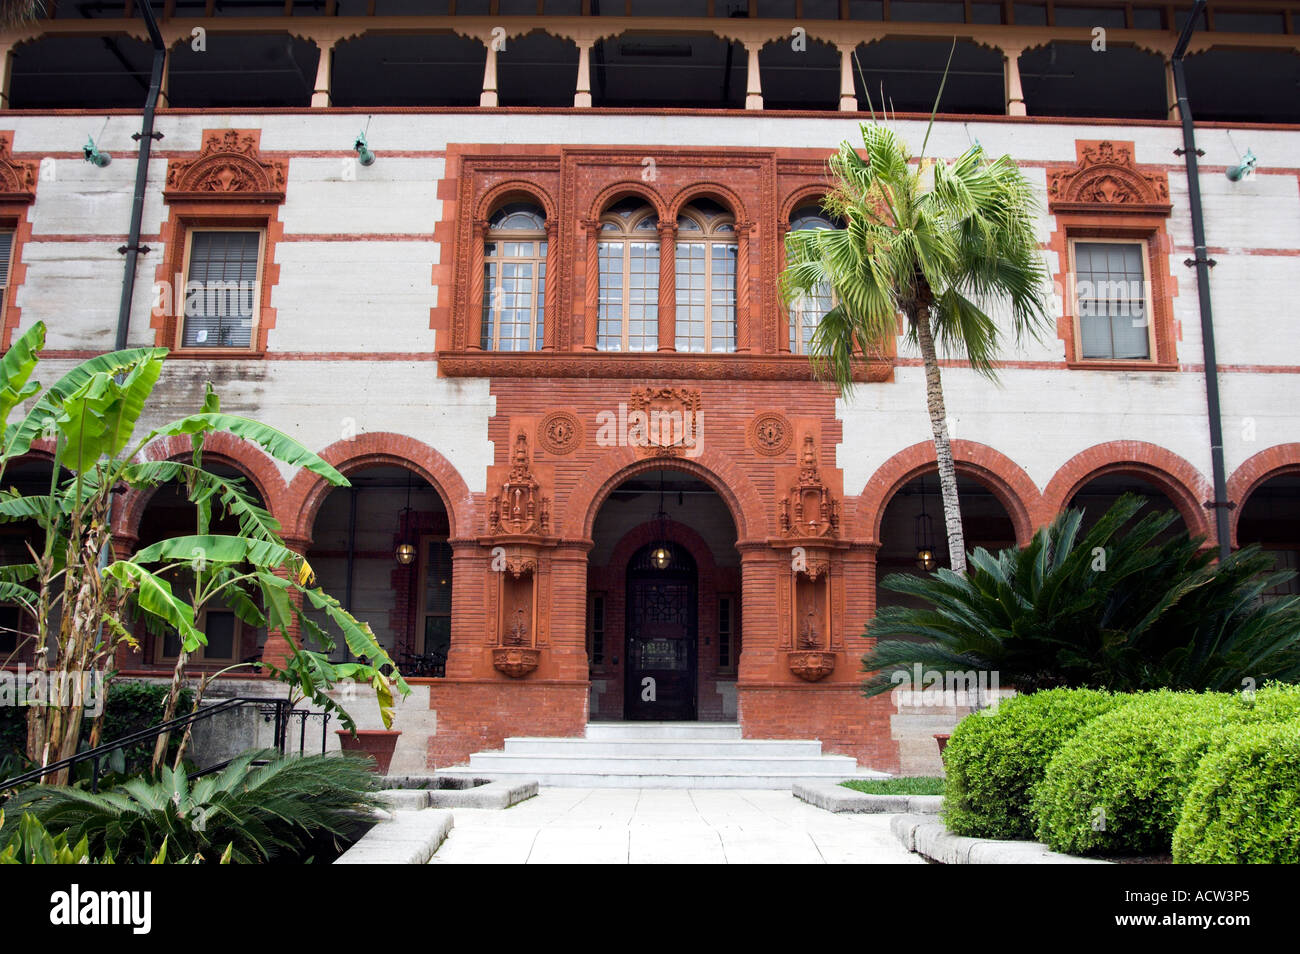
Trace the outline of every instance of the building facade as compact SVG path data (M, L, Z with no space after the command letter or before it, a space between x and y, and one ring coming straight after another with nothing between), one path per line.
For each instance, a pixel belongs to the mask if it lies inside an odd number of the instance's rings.
M820 210L830 153L885 103L900 134L919 150L945 67L950 75L927 152L950 159L975 142L1018 161L1042 202L1037 226L1053 288L1053 327L1005 353L997 386L953 358L942 367L969 546L1012 546L1072 503L1097 511L1124 490L1139 490L1213 543L1215 524L1205 373L1187 182L1168 61L1189 4L1161 2L917 2L479 3L231 3L170 1L158 11L167 55L147 176L128 344L170 347L157 420L197 408L210 380L227 408L279 427L333 463L353 484L337 490L234 440L209 444L208 464L247 480L330 591L373 627L415 686L398 713L400 770L450 766L513 735L579 735L589 719L739 720L746 738L813 738L871 768L917 772L933 766L931 733L966 709L925 710L859 694L866 629L890 572L918 572L918 550L946 551L920 362L904 343L863 357L850 401L813 377L804 349L831 295L784 305L777 287L788 229L837 226ZM1260 543L1293 567L1300 547L1300 347L1288 332L1300 275L1300 111L1295 97L1300 3L1214 3L1187 59L1208 239L1232 544ZM8 244L3 344L39 319L49 326L46 375L113 346L152 47L131 4L57 2L48 17L2 36L4 112L0 112L0 227ZM184 500L166 491L127 498L114 525L123 551L187 527ZM283 653L286 634L253 633L214 609L200 669ZM143 677L171 671L176 646L150 637L120 668ZM11 473L15 483L49 478L48 454L38 452ZM190 453L188 442L169 438L145 451L158 460ZM1248 149L1260 159L1252 174L1229 179ZM86 135L112 162L84 161Z

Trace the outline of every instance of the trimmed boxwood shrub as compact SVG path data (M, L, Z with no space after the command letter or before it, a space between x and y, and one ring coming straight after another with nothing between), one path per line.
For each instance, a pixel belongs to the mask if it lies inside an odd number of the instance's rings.
M1175 863L1300 863L1300 720L1277 723L1257 723L1234 727L1215 735L1213 750L1201 760L1186 798L1173 839L1173 854Z
M1187 794L1200 761L1211 746L1217 730L1236 724L1277 721L1290 709L1291 697L1274 692L1259 706L1260 691L1253 703L1238 695L1223 693L1197 694L1162 691L1135 695L1128 703L1091 721L1057 751L1034 795L1034 811L1038 820L1037 837L1054 850L1076 854L1142 854L1167 852Z
M1028 839L1034 837L1035 823L1031 813L1032 788L1041 780L1051 756L1088 721L1118 705L1124 698L1093 690L1055 689L1005 699L994 709L966 717L957 725L945 750L944 820L950 831L963 836L1005 839Z

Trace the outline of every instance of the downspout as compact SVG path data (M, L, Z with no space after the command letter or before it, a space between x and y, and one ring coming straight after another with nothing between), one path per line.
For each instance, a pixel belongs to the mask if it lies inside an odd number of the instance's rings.
M123 350L127 344L130 317L139 253L144 250L139 245L152 142L162 136L154 133L155 110L162 81L166 50L166 46L152 11L150 0L136 0L146 24L154 49L151 77L143 112L142 132L134 136L139 142L135 187L127 243L118 250L126 255L119 313L116 331L115 350Z
M1183 137L1182 155L1185 161L1195 257L1184 262L1196 268L1209 430L1214 500L1205 502L1205 507L1213 509L1220 561L1226 559L1231 553L1229 512L1232 506L1227 498L1220 399L1208 269L1214 264L1209 258L1206 242L1193 117L1188 99L1183 60L1197 21L1206 7L1207 0L1197 0L1178 40L1171 61Z

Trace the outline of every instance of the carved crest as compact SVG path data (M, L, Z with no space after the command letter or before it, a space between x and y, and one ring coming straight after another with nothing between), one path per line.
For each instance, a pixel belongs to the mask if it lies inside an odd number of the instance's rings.
M694 457L701 452L701 395L698 389L675 387L645 387L633 391L627 403L626 443L647 456Z
M1049 211L1112 212L1168 215L1171 209L1167 176L1162 172L1147 174L1135 163L1132 144L1101 141L1079 144L1079 160L1076 166L1048 169Z
M545 534L549 532L550 499L542 495L540 485L532 474L526 433L520 431L517 435L512 455L511 469L499 492L489 500L488 528L490 534ZM515 576L519 576L523 569L515 573L512 567Z
M800 463L799 477L779 506L779 523L782 534L791 537L834 537L838 535L839 517L839 505L819 474L813 436L809 433L804 439Z
M228 199L241 201L284 202L287 162L283 160L261 160L258 149L257 138L248 132L228 129L207 132L200 155L193 159L172 160L169 164L164 196L167 201L186 200L206 201Z
M37 182L37 162L14 159L12 155L12 132L2 132L0 136L0 202L10 203L14 202L29 203L33 201Z

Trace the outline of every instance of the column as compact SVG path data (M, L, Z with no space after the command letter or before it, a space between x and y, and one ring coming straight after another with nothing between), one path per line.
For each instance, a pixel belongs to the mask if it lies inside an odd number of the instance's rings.
M10 108L9 96L11 85L12 61L12 43L0 44L0 108L6 109Z
M592 41L587 39L577 41L579 57L574 103L574 108L590 108L592 104L590 77L590 52Z
M1166 92L1166 98L1168 105L1167 115L1170 120L1181 121L1181 111L1179 107L1172 63L1172 59L1166 57L1164 65Z
M759 309L750 293L750 233L753 226L748 222L737 222L735 227L737 239L736 300L736 353L748 352L752 349L751 321L753 316Z
M547 249L544 289L545 299L543 315L545 324L542 351L555 352L560 341L558 289L559 270L557 265L559 257L558 251L558 224L548 218L546 223Z
M267 638L262 650L262 661L282 669L293 655L296 648L301 646L300 625L295 617L284 631L268 629ZM286 547L298 554L305 556L310 548L312 540L285 537L281 539ZM290 589L289 596L295 607L300 610L303 608L303 596L297 589ZM288 570L281 569L275 571L275 575L284 578L288 577ZM264 669L261 675L270 675Z
M658 329L658 352L672 352L676 350L675 309L675 249L676 223L660 221L658 226L660 262L659 271Z
M494 39L489 38L487 42L487 53L486 57L482 90L480 100L480 107L497 107L499 103L497 88L497 52Z
M745 109L763 110L763 103L759 59L759 53L761 46L761 41L755 41L753 45L745 43L748 54L747 83Z
M583 351L598 351L599 309L599 256L598 252L599 220L587 219L582 222L585 239L584 322Z
M465 340L459 345L467 350L476 351L482 350L483 314L485 287L484 246L490 223L486 219L474 221L472 228L472 236L470 290L468 305L468 313L465 317Z
M852 57L855 47L851 46L839 46L841 58L840 94L839 111L858 111L858 104L853 80Z
M1027 114L1022 87L1018 61L1023 49L1003 49L1006 102L1006 110L1008 116L1023 116Z
M314 108L328 108L331 104L332 76L332 58L334 49L338 41L336 37L328 40L316 39L320 54L315 82L310 106Z

